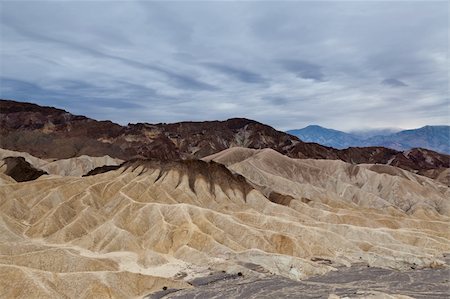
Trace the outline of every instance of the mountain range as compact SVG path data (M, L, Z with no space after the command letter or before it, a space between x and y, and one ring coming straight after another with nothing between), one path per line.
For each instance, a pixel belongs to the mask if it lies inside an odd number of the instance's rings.
M357 147L380 146L403 151L415 148L424 148L443 153L450 154L450 126L425 126L417 129L405 130L400 130L397 132L392 132L391 130L379 131L377 135L368 134L348 133L342 131L326 128L316 125L311 125L302 129L286 131L288 133L294 135L306 142L314 142L339 149L344 149L350 147Z
M302 140L253 120L238 118L220 121L155 124L144 123L122 126L109 121L97 121L56 108L3 100L0 108L0 297L11 298L277 298L413 298L448 298L450 237L450 156L422 148L400 151L383 147L356 147L341 150Z
M140 123L124 126L108 121L99 121L78 115L74 115L64 110L51 107L45 107L34 104L0 99L0 147L4 149L25 152L42 159L65 159L85 155L98 157L107 155L113 158L128 160L135 158L157 159L162 160L199 159L232 147L241 147L257 149L270 148L291 158L336 159L352 163L367 163L388 164L434 178L439 177L442 171L449 167L449 156L426 149L418 148L403 152L383 147L354 147L340 150L315 143L305 142L297 137L253 120L241 118L234 118L223 121L183 122L168 124L162 123L156 124Z

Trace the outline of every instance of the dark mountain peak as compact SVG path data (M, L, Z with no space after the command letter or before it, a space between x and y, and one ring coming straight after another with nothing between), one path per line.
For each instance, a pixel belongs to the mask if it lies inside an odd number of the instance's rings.
M57 113L59 114L68 113L67 111L60 109L52 107L46 106L41 106L33 103L27 102L20 102L12 100L0 99L0 111L3 113L7 113L30 112L38 112L42 113L51 114Z
M303 128L304 129L329 129L322 126L314 124L310 125L309 125Z

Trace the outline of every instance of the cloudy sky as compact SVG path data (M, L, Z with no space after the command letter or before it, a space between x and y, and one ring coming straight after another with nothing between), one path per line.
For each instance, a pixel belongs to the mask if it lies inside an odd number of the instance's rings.
M300 128L312 123L343 130L388 127L412 128L430 124L449 124L448 35L449 2L367 2L298 2L190 2L80 1L58 2L54 1L32 2L2 1L0 5L1 51L0 87L1 97L63 108L71 112L99 119L109 119L122 124L130 122L171 122L187 120L208 120L241 117L251 118L283 130Z

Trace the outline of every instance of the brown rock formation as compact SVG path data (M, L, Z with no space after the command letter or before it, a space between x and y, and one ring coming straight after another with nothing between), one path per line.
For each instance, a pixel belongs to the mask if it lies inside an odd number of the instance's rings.
M6 168L4 171L5 174L11 177L18 182L22 182L34 180L45 174L49 174L48 173L40 169L35 168L22 157L7 157L2 160L3 163L0 166L2 168Z

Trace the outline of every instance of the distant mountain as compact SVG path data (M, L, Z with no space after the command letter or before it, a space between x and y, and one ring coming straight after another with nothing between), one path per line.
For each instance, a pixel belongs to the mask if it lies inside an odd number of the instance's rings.
M340 149L347 148L351 146L357 146L361 144L361 138L353 134L347 133L340 131L332 129L325 128L317 125L311 125L302 129L296 130L291 130L286 132L298 137L305 142L313 142L332 147Z
M400 131L400 132L385 136L375 136L364 141L364 146L370 145L383 146L399 150L406 150L417 147L430 149L439 152L446 153L450 153L450 126L424 126L424 127L416 129Z
M403 151L415 148L424 148L443 153L450 153L450 126L426 126L421 128L409 130L405 130L393 133L387 133L390 131L381 131L379 132L386 135L379 135L370 137L366 137L374 134L364 134L348 133L336 130L325 128L316 125L312 125L298 130L291 130L287 132L298 137L303 141L308 142L315 142L323 145L341 149L358 146L358 147L377 146L387 147L397 150Z
M376 136L384 136L393 134L401 131L404 129L396 128L374 128L376 129L371 129L353 130L346 133L348 133L356 136L360 138L361 139L367 139Z

